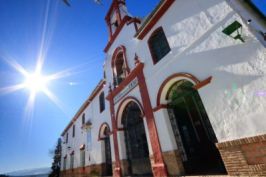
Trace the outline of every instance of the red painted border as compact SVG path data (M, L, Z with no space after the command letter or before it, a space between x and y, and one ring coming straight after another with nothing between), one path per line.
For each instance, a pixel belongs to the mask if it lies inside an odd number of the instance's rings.
M111 38L104 49L105 54L107 52L108 52L109 49L113 43L120 32L125 24L132 18L128 16L125 16L122 20L120 25L118 26L116 30L111 37Z
M100 135L101 131L104 126L106 126L110 131L111 132L110 126L109 126L107 122L103 122L105 123L102 123L99 129L98 136L98 141L101 140L103 140L102 136L101 138Z
M164 14L173 3L174 2L176 1L174 0L164 0L165 2L160 6L162 7L159 7L157 11L146 24L144 24L145 26L141 28L140 29L136 35L137 38L141 40L145 37L154 26Z
M138 27L137 24L141 24L141 20L138 18L135 17L130 20L129 21L127 24L127 25L131 25L129 24L134 23L134 25L136 32L138 31Z
M115 61L117 59L117 55L121 53L123 54L123 56L126 66L127 74L131 73L130 72L130 69L128 65L128 62L126 52L126 47L124 45L120 45L122 46L117 47L114 52L112 57L111 64L113 72L114 75Z
M212 79L212 76L211 76L206 79L202 81L194 86L194 89L198 90L199 89L210 83Z
M144 115L144 110L142 105L138 99L132 96L127 96L129 97L124 98L120 103L117 109L116 116L116 122L117 128L119 124L118 123L118 115L120 111L122 106L123 106L126 101L130 100L134 102L136 102L140 109L142 113L143 118L142 116L143 119ZM130 103L129 101L126 106Z
M113 0L113 1L109 9L105 18L106 20L109 19L110 16L113 10L120 4L124 4L125 6L125 1L123 0Z
M159 105L154 108L153 107L153 112L155 112L161 109L163 109L167 108L167 105L165 104L161 104Z
M196 86L199 82L200 84L200 82L196 77L191 74L187 73L178 73L174 74L170 76L165 80L164 81L161 85L158 92L157 97L157 107L161 104L160 101L161 95L164 88L167 83L171 80L178 77L183 77L193 80L196 84Z
M160 142L159 141L159 136L157 130L155 121L153 111L150 100L148 90L146 83L144 74L143 72L144 64L138 62L138 63L135 68L123 82L116 88L112 91L111 88L109 94L107 97L110 103L110 111L112 123L113 131L114 148L115 154L115 165L114 176L121 176L121 166L119 156L119 149L117 135L117 131L118 131L116 118L113 98L128 84L134 79L137 77L143 106L143 109L145 114L148 130L149 135L151 143L152 151L153 151L154 163L152 164L153 176L158 177L167 176L167 170L163 160ZM121 110L121 105L120 108Z
M124 80L111 92L111 94L109 93L106 98L109 100L114 98L117 94L123 90L125 86L126 86L134 79L135 79L138 74L139 73L140 73L144 66L143 62L136 65L136 66Z

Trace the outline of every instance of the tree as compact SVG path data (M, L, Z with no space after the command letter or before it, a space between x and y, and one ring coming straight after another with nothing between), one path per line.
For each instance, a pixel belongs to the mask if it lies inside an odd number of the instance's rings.
M61 159L61 153L62 149L61 142L62 144L61 138L59 138L57 144L57 145L54 151L54 155L53 159L52 168L51 166L52 171L49 175L49 177L59 177L60 175Z

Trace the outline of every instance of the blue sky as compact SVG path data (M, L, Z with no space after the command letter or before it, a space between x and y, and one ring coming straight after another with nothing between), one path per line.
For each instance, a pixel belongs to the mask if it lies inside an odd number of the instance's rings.
M257 10L260 10L262 14L266 17L266 0L252 0L253 4L259 9Z
M72 5L70 8L66 6L59 0L1 0L0 13L0 88L24 82L24 77L8 64L6 61L15 61L24 67L28 72L33 72L36 64L36 59L39 53L42 42L44 47L45 59L42 72L47 75L71 68L70 73L75 74L58 80L51 81L48 85L49 90L61 101L61 108L48 98L45 94L41 92L37 94L32 115L25 114L27 101L29 97L29 90L25 89L10 93L5 93L0 89L0 173L18 170L51 166L52 157L49 155L49 151L54 149L57 139L65 127L92 90L103 76L102 65L105 57L103 51L108 38L104 17L112 0L103 0L104 5L100 6L93 3L93 0L74 0L70 1ZM148 14L160 0L147 0L143 1L127 0L128 8L131 14L142 17Z

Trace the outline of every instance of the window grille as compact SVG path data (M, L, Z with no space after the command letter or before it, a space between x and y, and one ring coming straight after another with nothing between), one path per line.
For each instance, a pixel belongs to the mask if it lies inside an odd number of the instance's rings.
M148 43L152 57L154 64L155 64L159 61L171 51L169 50L171 50L164 32L162 28L163 27L161 27L156 30L155 30L151 36L148 41Z

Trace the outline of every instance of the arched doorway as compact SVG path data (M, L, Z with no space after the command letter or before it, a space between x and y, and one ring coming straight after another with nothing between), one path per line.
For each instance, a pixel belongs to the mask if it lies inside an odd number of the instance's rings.
M174 83L170 88L165 98L168 100L168 111L171 124L175 137L178 148L181 153L182 159L186 174L193 174L197 175L202 174L221 174L226 173L225 168L218 150L215 145L217 140L200 97L197 91L193 88L193 84L186 80L181 80Z
M125 144L126 148L127 160L128 164L127 175L148 175L152 174L150 161L149 157L149 153L147 141L144 124L141 110L137 103L133 102L135 101L130 101L125 108L122 114L122 124L124 128Z
M105 176L112 176L112 162L111 153L110 138L110 131L108 127L106 127L104 131L105 138L104 139L105 155Z
M112 160L111 153L110 136L110 129L107 123L103 123L100 127L99 134L99 140L101 140L103 144L102 144L104 149L103 154L104 159L102 175L105 176L112 176Z

